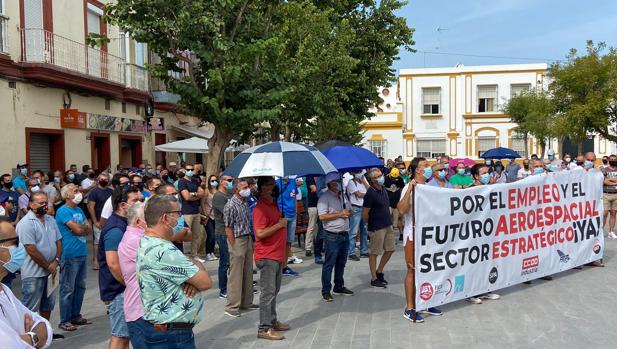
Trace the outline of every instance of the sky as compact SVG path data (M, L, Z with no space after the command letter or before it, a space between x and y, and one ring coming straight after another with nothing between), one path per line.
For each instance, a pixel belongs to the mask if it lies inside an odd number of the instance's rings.
M409 26L415 29L413 38L416 43L414 47L418 52L414 53L401 50L400 59L392 64L395 69L431 67L452 67L459 63L466 65L484 65L526 63L551 63L557 60L564 60L571 48L583 50L588 39L598 42L603 41L609 46L617 47L617 1L612 0L435 0L409 0L408 4L398 12L399 16L405 17ZM475 57L445 54L436 54L431 52L486 56L509 57L501 58Z

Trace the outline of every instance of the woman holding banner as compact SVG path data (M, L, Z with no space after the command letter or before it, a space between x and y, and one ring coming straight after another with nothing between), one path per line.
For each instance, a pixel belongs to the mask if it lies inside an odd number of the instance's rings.
M414 323L422 323L424 320L420 313L424 313L432 315L439 316L443 314L438 308L432 307L426 310L416 312L415 301L415 268L414 263L415 259L414 254L414 227L415 223L413 194L415 190L415 186L425 184L432 175L432 170L425 158L421 157L415 157L410 164L410 174L414 177L402 190L403 195L401 197L397 207L403 218L404 229L403 227L405 254L405 259L407 267L407 272L404 284L405 290L406 307L404 311L403 317Z
M491 176L489 172L489 168L484 164L475 164L471 169L472 178L474 179L474 183L471 184L470 187L485 185L490 184L491 180ZM480 295L468 298L467 301L473 304L482 304L484 300L496 300L500 298L500 295L490 292Z

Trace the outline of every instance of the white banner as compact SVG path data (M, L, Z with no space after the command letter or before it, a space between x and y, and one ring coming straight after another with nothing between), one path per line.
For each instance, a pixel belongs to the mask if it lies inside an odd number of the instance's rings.
M597 170L590 171L567 171L529 177L514 183L480 186L464 190L444 189L418 184L415 196L416 229L414 236L416 281L416 308L422 309L463 299L576 267L602 258L604 247L602 227L603 202L602 198L603 174Z

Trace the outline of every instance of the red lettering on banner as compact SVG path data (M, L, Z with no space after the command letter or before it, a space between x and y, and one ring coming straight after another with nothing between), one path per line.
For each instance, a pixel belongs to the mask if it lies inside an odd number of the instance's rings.
M508 234L508 228L505 217L504 215L503 215L499 217L499 219L495 233L495 236L499 236L501 233L506 234Z

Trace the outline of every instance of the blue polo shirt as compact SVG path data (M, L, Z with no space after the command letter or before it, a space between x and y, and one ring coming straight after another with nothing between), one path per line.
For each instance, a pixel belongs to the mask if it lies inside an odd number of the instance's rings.
M376 231L392 225L392 221L389 206L389 198L387 192L383 186L380 191L371 185L368 189L364 197L363 206L365 208L369 208L368 231Z
M283 212L285 218L292 218L292 219L296 217L296 195L295 197L297 187L294 179L289 179L285 184L282 179L278 179L276 183L279 189L280 194L278 200L279 209Z
M25 192L23 193L27 192L27 191L24 179L19 175L15 177L12 182L13 184L13 188L15 191L19 188L20 188Z
M85 216L81 208L77 207L72 208L64 204L56 213L56 223L61 234L62 238L62 259L64 260L72 258L87 256L86 237L74 235L73 233L67 225L68 222L73 221L79 224L85 224L86 220Z
M101 232L98 254L97 258L99 262L99 289L102 302L111 301L125 290L125 286L119 283L112 274L106 261L106 252L111 251L118 251L119 244L128 225L127 218L117 215L115 212L106 223Z

